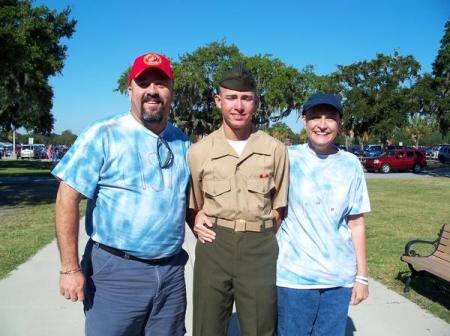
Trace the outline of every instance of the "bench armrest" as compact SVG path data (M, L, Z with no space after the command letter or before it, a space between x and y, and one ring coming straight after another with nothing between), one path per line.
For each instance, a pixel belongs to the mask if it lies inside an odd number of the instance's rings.
M405 245L404 256L410 256L414 257L421 256L413 250L411 248L413 244L418 244L416 243L425 244L429 244L434 246L434 251L430 254L426 256L428 256L432 255L436 250L438 246L439 241L439 237L438 239L432 241L418 240L412 240L410 241Z

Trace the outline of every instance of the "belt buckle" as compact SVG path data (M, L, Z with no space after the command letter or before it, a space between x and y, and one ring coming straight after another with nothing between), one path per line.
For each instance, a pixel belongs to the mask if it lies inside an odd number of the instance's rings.
M235 221L235 225L234 230L237 232L241 232L246 231L246 220L242 219L239 219Z

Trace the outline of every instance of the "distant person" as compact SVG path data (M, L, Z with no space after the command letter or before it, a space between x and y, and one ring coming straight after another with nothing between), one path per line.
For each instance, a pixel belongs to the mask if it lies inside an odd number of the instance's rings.
M52 161L55 162L59 159L59 150L58 146L55 146L52 153L51 158Z
M49 146L48 144L47 151L47 156L48 160L52 160L53 154L53 148L51 144Z
M311 96L303 105L303 124L307 133L308 143L289 147L290 176L288 208L278 236L280 250L277 266L278 321L278 336L329 335L337 336L345 334L349 303L357 304L368 297L368 273L366 259L366 251L364 213L370 211L369 199L362 167L357 157L334 146L333 142L339 131L343 110L341 103L336 96L318 93Z
M230 316L235 301L241 336L272 336L276 327L276 292L275 279L278 248L275 233L287 202L288 168L287 150L284 144L252 126L252 118L258 107L259 100L253 75L240 64L236 64L222 75L215 101L217 107L221 110L223 121L220 128L192 146L189 152L189 165L191 170L190 207L192 215L197 214L192 230L198 236L194 271L193 314L193 336L226 335Z
M131 104L131 111L94 124L81 135L52 172L61 181L56 200L56 232L61 259L60 292L67 300L84 301L86 321L85 328L87 335L109 336L114 335L155 335L180 336L185 334L186 293L184 275L184 267L189 256L183 249L186 201L186 190L189 178L189 171L186 158L190 142L181 131L167 121L173 95L173 74L167 57L154 53L149 53L136 58L130 70L128 81L128 93ZM80 265L78 258L78 243L79 203L84 196L88 199L86 213L86 232L90 236Z

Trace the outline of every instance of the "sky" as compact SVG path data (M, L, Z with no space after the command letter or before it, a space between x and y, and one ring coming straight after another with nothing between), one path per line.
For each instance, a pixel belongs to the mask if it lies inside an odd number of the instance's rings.
M76 31L71 39L61 40L68 48L64 69L49 81L54 90L53 113L55 119L54 132L59 133L68 129L77 134L94 122L109 116L130 110L127 96L114 91L119 77L132 63L135 57L150 51L161 53L175 60L180 56L215 41L224 41L229 44L235 44L245 56L268 54L300 70L312 64L317 74L324 75L336 71L338 65L348 65L359 61L375 59L377 53L392 54L397 50L402 56L411 55L421 64L421 72L431 72L433 63L438 52L446 21L450 19L450 0L365 0L265 1L174 0L169 1L69 0L35 0L34 5L44 5L59 12L66 7L71 7L71 18L78 20ZM294 115L283 120L297 133L301 127Z

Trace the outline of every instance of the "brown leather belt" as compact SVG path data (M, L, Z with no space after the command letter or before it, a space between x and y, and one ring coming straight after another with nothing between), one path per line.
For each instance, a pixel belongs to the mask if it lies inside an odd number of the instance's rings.
M261 232L267 229L274 228L274 219L269 219L257 221L249 221L241 219L235 220L229 220L221 218L214 217L210 217L210 220L216 225L232 229L237 232L243 232L247 231L256 232Z

